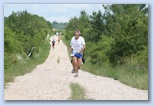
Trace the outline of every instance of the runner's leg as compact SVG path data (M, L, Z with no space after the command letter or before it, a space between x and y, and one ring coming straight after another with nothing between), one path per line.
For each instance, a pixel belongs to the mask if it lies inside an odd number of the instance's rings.
M54 43L53 45L53 50L54 48Z
M77 72L78 74L78 66L77 61L77 57L73 56L73 59L72 64L74 68L76 74Z
M78 58L77 60L78 66L79 69L80 67L82 62L82 58Z
M73 56L70 58L72 58L71 61L72 67L73 67L71 71L71 73L74 73L73 61Z

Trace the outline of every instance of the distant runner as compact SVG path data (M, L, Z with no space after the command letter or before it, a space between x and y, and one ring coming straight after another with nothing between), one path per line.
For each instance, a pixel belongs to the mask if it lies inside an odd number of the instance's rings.
M53 35L52 42L52 48L54 49L56 41L56 40Z
M60 41L60 36L58 36L58 44Z

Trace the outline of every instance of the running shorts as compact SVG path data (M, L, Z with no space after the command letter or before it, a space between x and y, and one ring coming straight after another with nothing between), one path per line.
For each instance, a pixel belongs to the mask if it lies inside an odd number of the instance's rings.
M78 58L82 58L82 54L80 53L75 53L75 55L74 56Z

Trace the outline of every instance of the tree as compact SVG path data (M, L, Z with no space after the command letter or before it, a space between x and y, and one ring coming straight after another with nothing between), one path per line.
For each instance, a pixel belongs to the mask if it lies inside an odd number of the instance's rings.
M110 8L112 12L112 16L111 14L110 16L114 22L115 23L108 22L113 26L112 29L108 32L112 32L110 33L113 37L115 42L112 45L112 49L110 52L110 58L111 62L116 63L119 61L121 61L122 62L125 57L129 57L133 55L134 54L138 54L138 53L143 51L144 50L144 46L147 46L148 44L148 18L146 14L142 14L144 13L142 9L139 9L144 5L130 5L126 4L128 5L111 5Z
M100 10L99 10L97 14L97 12L93 12L91 16L90 17L90 22L92 26L92 31L90 32L94 33L90 36L92 36L91 40L92 39L97 42L100 38L100 37L102 34L104 30L104 18Z
M42 17L37 16L39 15L31 15L33 14L26 12L28 11L19 12L19 11L17 12L12 12L12 14L4 21L6 22L5 25L6 25L15 33L17 33L18 37L16 38L21 41L23 45L22 46L24 47L23 50L25 53L29 53L29 51L30 51L32 47L36 47L36 51L37 50L39 46L43 43L46 38L47 33L51 33L52 31L52 24L48 21L47 21Z
M66 37L65 35L66 39L70 40L73 35L74 35L74 31L76 30L80 30L81 34L84 38L88 40L88 36L89 38L91 34L90 30L91 32L91 27L89 14L88 16L86 12L82 10L80 13L80 14L79 18L75 17L74 17L70 20L69 21L69 22L66 27L65 29L66 31L65 30L66 34Z

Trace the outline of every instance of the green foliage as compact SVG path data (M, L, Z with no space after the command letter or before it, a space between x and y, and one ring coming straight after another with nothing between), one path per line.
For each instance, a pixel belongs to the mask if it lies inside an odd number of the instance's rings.
M5 25L4 28L4 33L5 31L4 36L4 40L5 38L4 43L4 51L8 53L16 53L20 52L21 46L21 42L17 40L18 38L19 37L15 34L17 33L15 33Z
M138 54L136 53L141 52L144 50L144 46L148 45L148 17L144 14L138 9L141 5L113 5L109 8L112 10L113 13L114 14L109 16L114 19L114 23L112 23L112 27L110 35L113 36L115 42L112 44L112 48L110 52L110 61L115 64L117 64L119 60L121 62L123 57L131 56L134 54Z
M108 52L110 51L112 42L113 42L113 38L112 37L108 37L104 35L102 35L100 41L95 44L94 43L90 43L90 46L88 42L87 47L87 48L91 48L88 50L90 55L90 59L91 63L96 64L102 65L102 64L110 62L109 61Z
M50 46L48 41L46 41L46 42L42 44L39 48L39 53L35 54L35 52L32 58L21 57L19 60L19 56L22 56L18 54L19 55L13 54L6 54L5 52L4 61L5 62L4 65L5 69L4 70L4 81L6 85L9 82L14 80L14 77L21 75L23 75L27 73L32 71L35 67L36 68L37 65L43 63L46 59L48 57L49 51L51 46Z
M94 11L92 15L87 15L85 11L81 11L80 17L79 18L75 17L70 20L65 30L65 36L67 40L70 40L73 35L75 30L77 29L81 31L81 35L84 37L87 44L87 49L88 47L87 53L91 58L91 62L95 64L97 63L100 64L101 60L108 61L109 60L114 66L120 63L120 64L124 64L124 60L122 60L126 57L130 57L133 55L141 55L140 53L144 51L144 46L145 48L148 44L148 17L147 13L147 9L146 5L140 4L136 4L132 5L126 4L119 5L115 4L116 5L103 5L103 6L105 10L104 14L101 13L101 11L95 12ZM108 39L112 39L113 40L108 40ZM146 58L148 57L143 57Z
M7 39L15 43L20 42L22 43L18 45L22 47L24 48L22 48L25 53L29 53L32 47L39 47L44 41L46 37L47 33L51 33L52 29L52 26L50 22L45 20L43 17L40 17L36 15L33 15L27 12L28 11L25 11L21 12L12 12L12 13L9 17L5 18L5 26L9 27L5 30L5 42L7 42ZM10 33L6 30L9 28L14 33L14 36L12 36L12 34L7 34ZM7 35L14 38L14 40L11 40L11 39L7 37ZM9 50L11 49L5 46L5 49L9 49ZM17 51L17 49L13 49L16 51ZM9 43L4 44L6 45ZM11 44L10 44L10 45L14 46ZM15 36L17 37L13 37Z
M93 13L90 17L90 22L92 26L92 31L91 29L92 35L91 34L92 38L88 40L91 40L97 42L100 38L103 32L105 27L104 24L104 18L100 10L99 10L97 14L97 12L93 12Z
M12 13L9 17L5 17L4 19L5 23L4 28L4 62L5 78L6 80L4 81L10 81L14 76L19 75L26 72L28 70L24 67L25 65L29 61L28 58L28 54L31 52L30 58L32 61L41 56L42 48L42 44L43 46L46 41L47 43L46 37L48 33L52 33L52 24L48 21L47 21L42 17L37 16L39 15L33 15L27 12L28 11L23 11L21 12L12 12ZM8 73L13 73L13 71L18 73L19 74L14 73L12 76ZM34 49L32 52L32 48ZM19 71L14 71L17 70Z
M66 27L65 32L66 34L65 35L66 39L71 40L72 36L74 36L74 31L76 30L80 30L81 34L84 38L89 38L91 34L90 30L91 28L90 20L89 19L89 15L86 15L88 14L84 11L80 11L82 12L79 14L81 14L79 18L75 17L70 20ZM89 39L84 39L87 40Z

